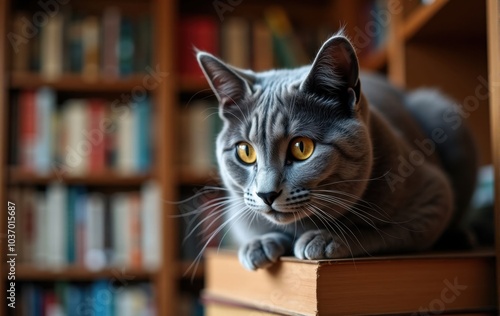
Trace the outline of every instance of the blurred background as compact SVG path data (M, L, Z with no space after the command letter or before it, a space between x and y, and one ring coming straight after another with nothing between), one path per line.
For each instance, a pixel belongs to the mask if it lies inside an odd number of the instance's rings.
M199 296L203 287L204 267L200 252L204 246L215 247L228 242L214 234L220 219L201 221L214 211L208 208L197 218L189 213L208 200L220 197L220 193L207 191L207 187L220 185L215 166L214 141L221 124L217 114L217 103L196 63L193 47L211 52L233 65L258 71L279 67L288 68L310 63L323 41L343 27L357 49L363 70L386 74L398 86L410 88L425 86L436 87L455 98L462 107L452 118L471 126L477 141L482 166L481 191L475 198L476 210L492 215L493 185L488 97L488 75L486 9L485 1L410 0L406 1L368 0L255 1L245 0L185 1L165 0L113 0L95 1L73 0L0 0L0 100L2 160L0 166L2 181L0 197L15 204L15 248L2 243L1 254L16 253L15 280L16 310L1 306L1 315L204 315ZM180 205L172 203L193 196L197 197ZM10 280L2 283L2 293L10 288ZM6 220L2 218L2 233L7 228Z

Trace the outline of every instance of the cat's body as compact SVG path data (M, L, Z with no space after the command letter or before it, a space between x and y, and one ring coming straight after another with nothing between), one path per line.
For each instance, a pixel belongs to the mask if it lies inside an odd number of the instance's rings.
M454 205L466 203L472 192L476 168L473 143L464 125L455 130L443 123L443 115L454 105L435 91L422 91L406 94L374 75L359 75L355 53L347 39L339 34L326 42L312 66L289 70L276 70L258 74L231 68L208 54L199 53L198 58L220 102L220 113L225 123L217 142L217 154L221 177L233 198L226 217L231 223L231 231L240 244L240 259L245 268L254 269L268 266L282 255L292 253L303 259L335 258L427 249L439 238L453 217ZM456 170L454 174L446 175L446 170ZM447 154L448 148L453 148L453 154Z

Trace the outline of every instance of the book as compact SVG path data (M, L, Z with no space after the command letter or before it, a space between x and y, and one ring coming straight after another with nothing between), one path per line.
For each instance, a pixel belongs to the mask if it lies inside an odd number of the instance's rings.
M85 131L86 140L91 144L91 151L89 159L89 173L98 173L104 171L106 167L106 153L105 140L106 134L102 127L106 119L106 111L104 101L99 99L91 99L88 101L89 117L89 127L87 131Z
M195 56L195 48L201 50L209 52L218 56L219 50L219 40L217 23L211 16L193 16L185 17L180 20L179 35L178 55L180 58L180 74L189 77L203 77L203 73L199 66Z
M27 263L34 263L35 261L36 238L37 234L36 232L37 208L35 191L31 188L24 188L20 193L22 197L20 200L19 210L20 208L18 228L21 233L17 235L22 235L22 240L18 243L20 255L20 260Z
M52 89L44 87L40 89L36 92L36 101L35 99L36 107L36 132L34 160L34 168L38 174L47 174L51 169L52 158L53 151L52 128L53 118L55 110L56 97L55 93Z
M17 12L13 19L12 32L8 36L13 48L12 61L12 70L15 72L28 72L30 67L30 45L29 41L23 36L24 32L25 22L31 16L26 12Z
M161 234L162 236L161 225L160 226L161 220L162 208L160 187L154 181L149 181L142 186L141 191L141 208L140 212L142 228L141 226L142 237L141 240L142 244L143 260L143 264L144 268L152 270L159 268L161 263L162 242Z
M135 133L133 141L135 142L134 151L135 156L134 159L134 171L139 172L145 172L149 170L151 163L151 141L152 137L151 130L152 121L151 110L151 106L149 98L146 98L137 102L134 107Z
M37 129L36 124L37 120L36 107L36 96L34 91L28 90L21 93L19 100L20 111L18 116L20 129L19 132L19 147L18 145L20 163L21 167L26 170L34 170L35 151L37 134L36 133Z
M65 35L66 44L65 51L67 53L65 62L66 66L65 70L69 73L81 73L83 68L83 50L82 27L83 24L81 16L76 15L72 16L68 23L67 29Z
M105 221L104 217L105 213L105 197L100 193L89 193L85 201L85 231L84 235L85 239L84 254L84 258L85 266L90 270L96 271L105 267L107 263L105 252Z
M207 301L214 300L286 315L335 315L358 314L409 314L413 312L435 313L440 312L475 312L496 310L495 260L493 252L486 251L480 252L405 255L403 256L352 258L334 260L300 260L290 257L285 257L269 269L263 269L256 271L247 271L241 266L235 253L213 251L206 254L206 288L203 295Z
M91 151L90 143L86 139L83 131L87 130L88 124L88 116L87 101L80 99L71 99L64 103L62 111L62 128L61 132L64 137L63 143L61 147L63 154L60 155L64 158L64 163L68 168L71 175L82 175L88 172L90 151Z
M126 265L135 268L139 268L142 266L141 235L141 229L142 231L141 223L140 204L139 195L137 192L129 193L128 202L129 211L123 216L128 216L128 226L124 227L129 230L126 233L126 237L128 240L128 244Z
M111 196L111 213L113 249L112 265L122 267L127 265L127 255L130 250L127 233L130 226L130 220L129 222L130 215L127 195L123 193L116 193Z
M36 191L34 194L35 207L34 214L34 238L33 251L34 249L33 259L34 263L41 266L47 266L47 259L48 237L48 228L52 226L49 221L47 214L48 213L47 206L47 202L46 195L42 192Z
M226 302L222 302L206 300L205 302L205 316L267 316L275 316L280 314L273 313L260 310L253 308L249 308L245 306L241 306L237 304L233 304Z
M63 41L64 17L58 14L48 19L47 25L41 29L41 46L40 57L41 75L47 80L55 80L59 78L63 71Z
M118 171L124 174L130 174L134 172L136 168L136 151L137 142L135 141L137 126L137 112L133 110L131 105L128 103L128 113L122 115L117 119L116 150L116 165Z
M119 45L119 69L120 75L124 76L129 75L134 72L134 50L136 49L134 41L134 31L133 24L130 18L126 17L122 17L120 24Z
M196 100L185 107L181 113L181 123L179 126L183 127L180 133L181 145L182 145L179 160L181 166L189 167L193 173L203 174L212 169L214 165L213 155L215 142L215 131L218 127L219 116L213 111L216 107L204 100Z
M227 18L222 25L221 34L221 42L222 49L221 51L224 61L233 66L244 69L250 68L250 55L251 51L250 42L250 26L247 19L238 17Z
M252 46L253 50L252 61L252 69L255 71L263 71L272 69L274 66L274 60L273 43L272 34L270 30L267 26L263 21L257 21L253 23L253 39Z
M70 240L69 235L73 233L73 231L66 228L70 219L67 212L66 206L69 201L67 189L61 184L56 183L48 186L46 194L47 200L47 206L45 223L46 227L44 227L47 235L46 262L49 267L57 269L62 267L68 263L66 253Z
M104 10L102 20L102 74L104 78L113 79L118 78L120 74L118 61L119 55L118 47L120 35L120 25L121 17L119 9L115 7L109 7Z
M99 74L100 64L99 44L100 42L100 26L99 19L95 16L90 15L84 18L82 22L82 45L83 55L82 72L83 78L91 81L96 80Z

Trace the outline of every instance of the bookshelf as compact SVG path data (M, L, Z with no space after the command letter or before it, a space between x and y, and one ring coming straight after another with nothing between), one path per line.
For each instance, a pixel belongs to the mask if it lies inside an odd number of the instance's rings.
M35 1L29 1L21 5L12 1L2 0L0 4L1 17L0 36L2 51L0 55L2 98L0 102L2 126L0 134L2 150L0 172L2 180L0 194L2 201L6 201L7 188L17 187L22 188L28 187L45 188L55 182L68 186L86 187L98 192L120 192L135 191L150 180L156 181L163 200L175 200L178 175L171 167L175 164L169 148L174 147L175 139L171 129L175 124L175 110L176 100L174 87L174 76L167 77L162 81L149 94L152 100L152 125L156 127L155 131L159 136L154 138L152 149L154 158L149 169L143 172L123 173L116 169L107 167L96 172L88 172L81 174L66 174L61 177L52 171L39 173L13 163L8 156L8 143L12 141L12 130L6 127L17 123L10 118L15 105L12 98L23 91L47 87L55 91L58 104L69 98L92 98L96 96L105 100L113 99L124 93L130 94L138 87L144 86L145 74L134 71L125 75L113 76L96 76L88 78L76 73L64 72L55 78L48 78L39 72L31 71L13 71L11 62L13 53L7 38L16 14L21 11L33 14L40 10ZM159 240L172 240L163 244L160 250L161 265L156 269L123 266L99 268L96 272L78 264L72 264L55 268L19 262L16 267L16 276L17 288L22 284L62 284L67 282L92 286L101 280L124 280L137 284L141 282L152 285L158 298L154 302L154 308L159 315L175 314L176 304L177 279L182 278L181 265L176 258L176 243L177 237L176 226L170 215L177 213L174 206L161 204ZM176 22L176 3L169 1L152 0L147 2L129 1L114 1L96 2L74 1L69 5L71 9L84 15L93 15L100 16L107 7L116 7L124 16L137 15L149 15L152 22L158 30L173 30ZM174 61L171 44L175 42L175 33L170 31L152 33L154 37L150 43L154 61L149 66L156 66L162 70L173 69ZM1 232L5 233L6 220L3 216L0 221L2 225ZM6 315L8 311L5 304L0 310L0 315ZM1 244L2 258L6 259L6 248ZM59 14L67 14L66 9L61 7ZM0 289L5 289L5 278L1 283ZM6 266L2 263L2 271L6 271Z
M180 187L211 185L218 180L216 170L197 171L189 167L180 167L174 153L181 144L179 120L183 105L192 98L202 99L212 94L204 78L199 75L186 75L178 71L181 57L177 50L180 34L178 26L182 17L200 14L210 16L222 27L225 21L220 22L211 2L149 0L144 2L131 0L83 1L71 1L74 10L99 15L108 5L116 6L125 14L146 13L150 15L154 28L152 43L153 64L169 74L150 94L154 111L151 124L155 126L155 136L152 150L154 158L151 169L144 173L127 175L111 170L82 175L67 175L60 180L66 185L80 185L107 191L120 191L124 189L137 188L152 178L158 183L163 201L178 201ZM488 68L495 83L499 65L493 57L500 54L497 41L500 31L492 21L499 19L493 12L498 12L499 0L488 0L489 5L497 10L489 10L490 61L486 62L486 29L484 23L486 9L482 1L436 0L431 5L418 7L399 16L394 16L387 31L391 39L390 43L361 50L360 64L367 70L387 72L393 81L403 86L412 87L422 84L439 86L459 100L464 98L471 91L462 88L472 83L458 80L448 85L442 83L445 77L458 77L453 71L461 58L471 61L471 66L461 70L465 77L480 74L488 78ZM54 173L40 175L8 164L8 154L12 109L11 97L21 91L45 86L65 95L85 96L94 95L115 96L143 85L143 75L134 73L110 80L99 76L90 80L74 74L63 74L55 80L47 79L35 72L12 71L10 63L12 51L7 38L14 12L24 9L11 0L0 0L0 113L0 200L7 201L7 186L46 186L59 179ZM147 281L154 286L156 293L155 307L158 315L177 315L178 302L181 295L179 280L188 279L191 275L184 276L192 261L178 258L181 246L178 221L171 216L178 214L177 206L162 203L161 232L159 237L162 241L161 264L158 270L106 268L98 271L72 266L58 270L49 270L32 265L18 265L16 271L19 282L40 282L73 281L90 282L100 279L112 279L118 270L138 281ZM328 21L330 28L325 34L339 27L338 21L345 21L348 34L356 35L354 26L367 23L359 13L369 1L359 0L349 2L318 0L310 2L272 0L272 4L285 6L288 15L299 25L317 29L324 27L319 21ZM496 166L496 176L500 179L500 129L500 114L498 104L499 92L497 86L491 86L490 107L484 105L470 122L480 139L483 163L491 162L491 155ZM452 56L446 48L422 51L422 47L427 49L434 44L439 34L463 34L480 44L479 54L485 58L475 58L475 53ZM244 1L232 11L225 13L225 18L262 19L262 8L270 3L263 1ZM425 74L441 67L440 63L448 65L442 75L430 79ZM194 277L201 280L204 275L204 268L201 264ZM0 217L0 232L5 233L6 218ZM28 1L26 9L37 10L36 1ZM455 23L465 13L469 14L467 23ZM453 37L452 42L461 48L465 42ZM411 64L419 57L430 65ZM0 250L5 260L5 243L1 243ZM5 291L6 282L0 282L0 290ZM500 196L500 185L496 186L496 197ZM0 310L0 316L6 312L4 304ZM497 214L500 214L500 207L497 202ZM439 61L431 63L437 55ZM500 246L500 233L496 239ZM3 262L2 271L6 268Z

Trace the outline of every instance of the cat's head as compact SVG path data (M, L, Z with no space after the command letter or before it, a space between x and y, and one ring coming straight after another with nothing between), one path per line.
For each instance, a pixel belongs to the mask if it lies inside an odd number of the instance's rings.
M207 79L219 102L219 113L225 124L218 137L216 149L221 176L225 184L241 203L242 209L246 207L262 215L273 223L287 224L317 213L319 209L333 216L341 216L356 200L366 187L366 180L371 172L372 150L367 126L368 112L366 102L360 90L359 67L355 51L348 39L341 35L336 35L324 43L311 66L288 70L276 70L259 73L235 68L204 52L198 52L197 57Z

